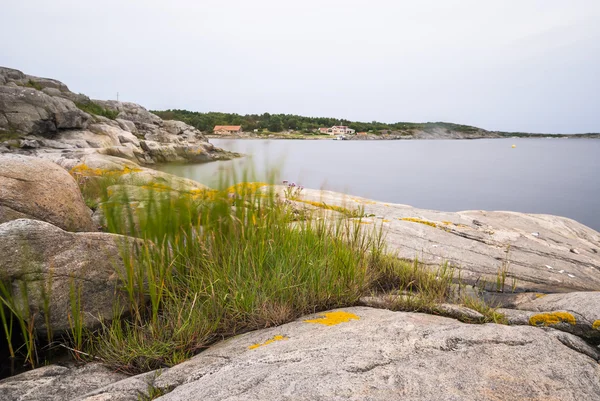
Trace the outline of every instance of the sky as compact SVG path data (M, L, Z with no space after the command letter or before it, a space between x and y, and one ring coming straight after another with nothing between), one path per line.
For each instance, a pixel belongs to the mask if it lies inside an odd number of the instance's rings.
M261 114L267 112L344 118L357 121L408 122L444 121L472 125L491 130L549 133L600 132L600 1L596 0L397 0L391 1L315 0L104 0L100 2L65 0L2 0L0 32L0 65L15 68L32 75L54 78L65 82L71 90L98 99L116 99L138 103L149 109L179 109Z

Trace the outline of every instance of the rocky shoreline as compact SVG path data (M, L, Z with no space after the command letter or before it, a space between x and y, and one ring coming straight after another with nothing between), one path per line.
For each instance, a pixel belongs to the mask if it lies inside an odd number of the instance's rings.
M469 324L464 321L478 320L478 312L462 304L439 304L439 315L387 310L395 302L374 294L360 299L360 304L306 316L286 324L242 334L218 343L182 364L130 377L95 362L86 364L64 363L41 367L0 381L0 393L5 400L136 400L140 398L168 400L234 399L244 400L307 399L342 400L350 399L487 400L532 399L595 400L600 392L600 233L568 218L508 212L465 211L453 213L420 209L331 192L306 189L287 203L298 210L324 209L333 217L357 220L363 229L382 228L387 249L400 259L418 259L433 271L445 265L459 270L461 284L456 291L468 291L500 309L508 324ZM204 185L147 168L159 162L204 162L237 156L213 147L200 132L180 122L164 121L132 103L92 101L74 93L57 81L29 76L3 67L0 76L0 180L0 279L33 309L37 329L64 332L71 326L68 318L70 284L74 275L83 278L81 290L85 327L98 327L100 317L110 318L121 293L117 289L125 264L121 247L135 247L135 238L102 232L103 216L84 203L79 184L96 176L118 177L121 186L127 186L134 202L142 203L150 187L165 191L193 193L207 189ZM50 298L22 291L24 281L46 282L52 276ZM85 112L76 105L91 101L115 119ZM285 198L286 186L265 187ZM43 318L49 300L52 319ZM346 211L361 210L360 218ZM22 271L31 264L35 271Z
M512 136L508 133L497 132L481 130L477 132L466 133L458 131L454 131L443 128L439 128L427 131L414 131L408 134L395 132L390 133L376 134L368 133L364 135L349 135L344 137L344 140L362 141L379 140L465 140L488 139L532 138L537 139L559 138L564 139L600 139L600 134L579 134L565 135L525 134L520 134ZM337 138L327 135L314 135L298 133L281 133L261 134L246 132L235 135L204 134L207 138L224 139L273 139L296 140L333 140Z
M71 169L88 155L102 155L113 156L143 165L172 162L185 162L196 163L229 159L240 155L213 147L201 132L184 123L176 121L164 121L137 104L125 102L93 100L84 95L71 92L66 85L59 81L27 75L18 70L0 67L0 153L18 153L45 158Z

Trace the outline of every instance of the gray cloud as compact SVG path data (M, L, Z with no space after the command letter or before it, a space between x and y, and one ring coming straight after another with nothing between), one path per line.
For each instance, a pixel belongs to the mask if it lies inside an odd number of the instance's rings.
M28 0L5 3L2 7L0 63L32 74L59 78L76 90L97 98L114 98L119 91L122 99L137 102L149 108L184 108L189 110L252 113L268 112L341 117L369 121L450 121L499 130L566 133L600 131L600 83L597 76L600 69L600 4L597 0L461 1L455 0L387 1L323 0L319 1L235 0L206 1L108 0L101 2Z

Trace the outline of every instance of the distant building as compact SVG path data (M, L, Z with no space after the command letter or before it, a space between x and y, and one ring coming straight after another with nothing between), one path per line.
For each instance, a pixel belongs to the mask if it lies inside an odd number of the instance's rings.
M366 136L367 134L367 132L359 132L358 131L357 136Z
M351 129L346 126L334 126L330 128L319 128L319 133L333 135L351 135L355 133L355 130Z
M232 134L241 133L241 126L222 126L218 125L214 127L213 132L217 134Z

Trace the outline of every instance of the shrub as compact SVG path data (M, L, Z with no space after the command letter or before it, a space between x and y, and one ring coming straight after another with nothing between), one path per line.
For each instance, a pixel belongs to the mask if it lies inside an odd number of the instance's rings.
M84 102L77 102L75 103L78 108L87 113L90 114L106 117L113 120L117 118L119 111L106 109L95 103L91 101L83 103Z
M24 84L25 87L29 87L35 89L39 91L41 91L43 88L40 84L30 79L29 79L26 84Z

